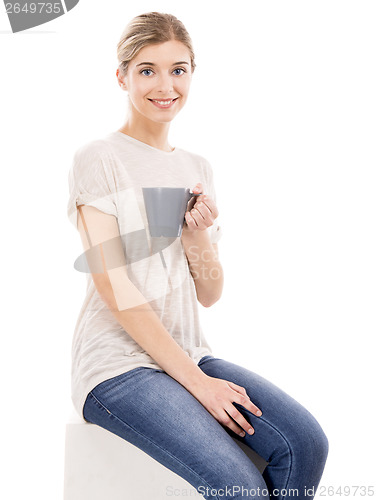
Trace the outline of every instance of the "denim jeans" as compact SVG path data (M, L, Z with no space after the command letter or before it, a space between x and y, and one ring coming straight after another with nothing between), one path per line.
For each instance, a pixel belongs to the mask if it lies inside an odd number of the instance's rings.
M201 358L198 365L207 375L233 382L245 388L252 402L263 411L261 418L255 416L238 403L232 403L253 426L255 432L242 438L216 420L202 404L183 386L161 369L138 367L99 384L88 394L84 407L84 416L86 420L102 427L131 443L186 480L206 499L222 499L313 498L322 475L328 452L328 440L322 429L311 413L291 397L272 383L246 368L225 360L209 355ZM268 463L262 474L233 438L243 441Z

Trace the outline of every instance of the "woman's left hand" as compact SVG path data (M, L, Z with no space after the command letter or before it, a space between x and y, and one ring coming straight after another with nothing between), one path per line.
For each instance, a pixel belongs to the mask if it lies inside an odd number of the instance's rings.
M194 193L202 193L196 197L196 201L191 210L185 213L185 219L187 226L183 227L187 232L202 231L213 225L214 221L218 216L219 213L216 205L213 199L203 193L203 187L201 183L198 183L193 190Z

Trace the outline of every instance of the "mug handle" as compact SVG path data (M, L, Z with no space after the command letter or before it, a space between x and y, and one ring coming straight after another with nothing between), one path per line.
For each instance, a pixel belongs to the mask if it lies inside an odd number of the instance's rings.
M187 203L187 211L190 211L192 208L194 204L192 201L194 198L195 197L199 196L203 193L194 193L190 191L189 193L190 197Z

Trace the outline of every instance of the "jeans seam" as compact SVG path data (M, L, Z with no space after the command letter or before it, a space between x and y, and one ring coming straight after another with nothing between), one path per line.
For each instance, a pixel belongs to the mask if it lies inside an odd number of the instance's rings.
M289 473L286 482L285 489L287 489L287 485L290 479L292 469L293 457L292 449L288 441L284 435L273 425L267 420L262 416L258 417L272 428L281 436L286 443L288 447L290 458ZM248 413L250 413L247 409Z
M139 435L143 438L146 439L156 446L165 453L167 454L175 460L179 462L185 468L190 471L203 482L205 483L205 485L211 489L214 489L211 485L198 474L179 459L163 448L156 443L148 437L142 434L131 426L131 425L125 422L119 417L113 413L91 392L90 393L93 397L108 413L118 420L124 425L130 428ZM215 499L220 500L218 496L216 496Z

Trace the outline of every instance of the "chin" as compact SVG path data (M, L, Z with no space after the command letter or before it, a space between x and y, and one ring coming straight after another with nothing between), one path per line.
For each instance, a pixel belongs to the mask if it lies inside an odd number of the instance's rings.
M155 123L163 124L167 124L172 122L173 120L173 118L164 120L159 120L153 119L155 120L149 120Z
M170 114L166 113L164 117L164 113L160 113L150 114L150 112L146 114L145 112L144 116L145 116L150 120L154 122L161 123L168 123L170 122L177 116L178 112L174 111L176 112Z

